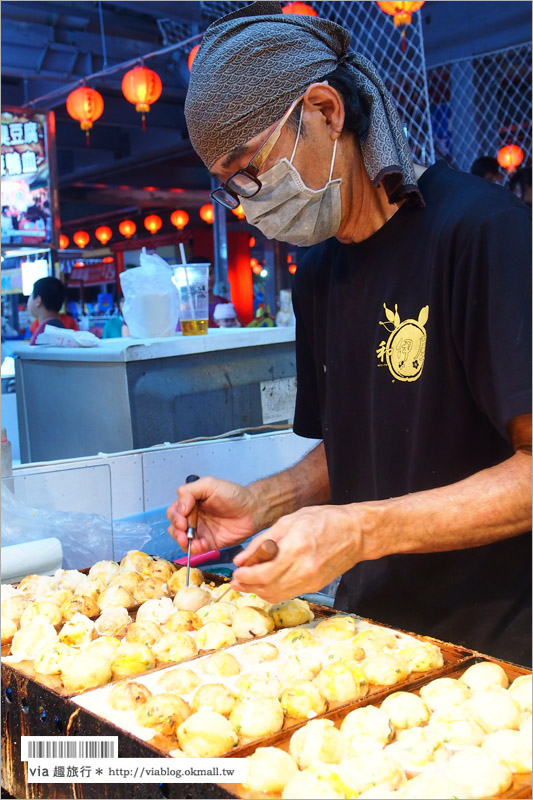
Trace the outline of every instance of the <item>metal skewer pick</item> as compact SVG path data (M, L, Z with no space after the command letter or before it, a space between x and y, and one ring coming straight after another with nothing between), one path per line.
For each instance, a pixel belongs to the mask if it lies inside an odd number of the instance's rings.
M198 513L198 504L196 501L194 507L187 519L187 525L188 525L186 533L188 541L186 583L186 587L189 587L190 569L191 545L196 533ZM189 475L186 479L186 483L191 483L198 480L200 476L194 475Z
M242 566L252 566L258 563L261 563L273 560L278 555L278 547L276 541L268 539L264 541L251 555ZM222 594L219 598L212 602L213 604L221 601L232 588L231 584Z

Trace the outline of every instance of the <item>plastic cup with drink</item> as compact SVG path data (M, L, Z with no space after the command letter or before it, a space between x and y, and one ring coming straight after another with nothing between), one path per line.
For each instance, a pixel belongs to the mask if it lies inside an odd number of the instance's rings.
M209 291L208 286L209 264L203 264L185 263L182 252L183 264L175 267L173 280L178 290L179 304L179 316L182 335L190 335L207 334L208 330L209 313L208 298Z

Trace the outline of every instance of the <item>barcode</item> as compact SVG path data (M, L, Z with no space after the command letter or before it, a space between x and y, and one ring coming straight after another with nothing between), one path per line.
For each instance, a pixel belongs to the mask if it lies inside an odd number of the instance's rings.
M22 736L21 741L21 761L37 759L113 759L118 756L118 737L32 737Z

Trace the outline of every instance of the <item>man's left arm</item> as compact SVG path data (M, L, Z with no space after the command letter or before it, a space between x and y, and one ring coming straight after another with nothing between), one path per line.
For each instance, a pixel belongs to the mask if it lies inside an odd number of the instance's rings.
M329 505L308 507L281 518L255 541L270 537L278 542L279 554L273 562L239 569L234 575L233 585L241 591L253 591L273 603L302 593L316 591L359 562L399 553L426 553L464 549L489 544L531 530L531 414L524 414L514 418L508 426L515 453L509 459L450 485L385 500L334 506Z

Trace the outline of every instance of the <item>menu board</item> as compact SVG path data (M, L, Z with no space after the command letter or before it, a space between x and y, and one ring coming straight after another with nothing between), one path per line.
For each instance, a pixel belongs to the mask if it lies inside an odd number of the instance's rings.
M39 111L10 108L1 110L1 233L3 245L19 245L58 246L56 241L59 224L57 212L57 190L55 184L55 118L53 112Z

